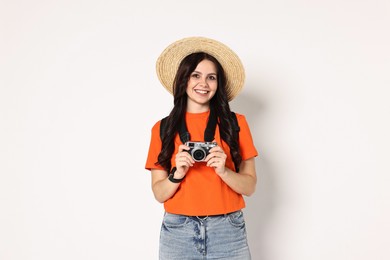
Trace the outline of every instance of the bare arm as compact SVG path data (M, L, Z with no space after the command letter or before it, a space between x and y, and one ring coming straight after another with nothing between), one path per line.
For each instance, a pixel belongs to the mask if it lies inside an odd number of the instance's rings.
M224 182L235 191L240 194L247 196L252 195L255 191L257 180L255 166L255 162L254 158L249 159L241 162L239 173L237 173L225 167L225 172L219 175Z
M155 197L157 201L161 203L165 202L168 199L172 197L178 188L180 184L181 183L174 183L168 180L167 175L168 177L168 173L164 170L153 169L151 170L152 178L152 189Z
M225 166L225 162L227 157L222 148L218 146L211 149L209 154L206 158L207 166L213 167L215 171L228 186L238 193L244 195L248 196L252 195L255 191L257 179L256 174L255 166L255 162L254 158L247 159L241 162L240 167L239 173L234 172Z
M163 170L155 169L151 169L152 177L152 189L156 200L162 203L164 202L173 196L180 185L180 183L174 183L169 180L167 171ZM184 150L189 150L189 147L183 145L179 145L179 150L175 158L177 170L174 174L174 179L180 179L184 178L189 168L193 166L194 161L190 155Z

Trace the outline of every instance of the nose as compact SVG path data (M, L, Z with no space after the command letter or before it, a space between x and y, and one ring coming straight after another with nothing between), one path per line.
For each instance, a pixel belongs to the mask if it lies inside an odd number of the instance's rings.
M197 84L204 86L208 86L208 84L206 78L207 77L202 77L199 79L199 83Z

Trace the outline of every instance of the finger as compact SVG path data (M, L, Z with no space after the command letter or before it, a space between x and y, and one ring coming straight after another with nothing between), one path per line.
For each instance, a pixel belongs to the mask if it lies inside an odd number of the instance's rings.
M215 153L211 153L209 154L208 154L204 160L207 162L208 162L212 159L216 157L217 157Z
M210 159L207 163L207 166L210 166L215 168L219 166L223 166L225 163L225 161L223 159L214 157L215 158Z
M187 146L183 144L179 146L178 151L179 152L188 151L190 148Z
M192 166L185 163L179 163L176 165L177 169L189 169L191 166L192 168Z
M181 163L185 163L187 165L193 166L194 161L193 161L192 157L190 157L188 153L184 152L182 153L181 153L177 155L175 161L176 159L176 164Z
M195 162L192 157L188 152L184 151L182 152L176 155L178 156L175 157L180 158L185 158L192 163L196 163Z
M210 148L210 152L219 152L224 153L224 150L221 148L223 147L221 147L217 145L218 146L216 146L211 149Z
M176 163L176 167L179 167L177 168L181 167L188 168L193 166L192 164L186 161L179 161Z
M219 158L224 160L228 157L227 156L224 152L213 152L209 154L205 159L205 161L207 161L211 159L212 158Z
M180 149L176 155L176 158L182 157L186 157L191 158L191 155L187 152L189 151L184 150L180 151Z

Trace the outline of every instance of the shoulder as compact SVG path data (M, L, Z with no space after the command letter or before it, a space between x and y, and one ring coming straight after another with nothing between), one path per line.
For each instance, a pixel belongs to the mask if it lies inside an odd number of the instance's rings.
M155 123L152 128L152 132L154 133L158 133L160 135L161 133L159 132L164 131L165 128L166 130L166 124L168 123L166 123L168 116L165 117L161 119L156 122Z
M239 124L243 122L246 122L246 118L244 114L243 116L243 114L232 111L232 113L234 113L236 117Z
M237 123L240 130L240 132L249 132L250 130L250 128L245 115L240 113L235 113L236 115Z
M152 127L151 131L153 132L151 133L158 133L159 135L161 123L162 119L160 120L157 121L157 123L156 121Z
M235 114L237 118L244 118L246 117L242 114L234 111L230 111Z
M159 121L155 122L152 128L152 130L159 129L161 124L161 120L157 120Z

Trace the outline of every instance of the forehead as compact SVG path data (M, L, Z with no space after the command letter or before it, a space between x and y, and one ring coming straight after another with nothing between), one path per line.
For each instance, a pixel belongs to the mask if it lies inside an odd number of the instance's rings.
M217 71L215 64L212 61L205 59L198 64L195 70L200 71L205 71L209 73L213 72L214 73L218 72Z

